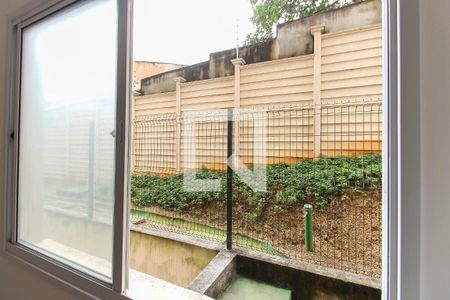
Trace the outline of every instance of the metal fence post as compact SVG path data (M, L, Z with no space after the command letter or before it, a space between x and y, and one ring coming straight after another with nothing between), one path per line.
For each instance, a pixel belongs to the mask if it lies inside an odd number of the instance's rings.
M233 198L233 171L232 167L233 163L232 159L233 149L233 109L228 109L227 128L227 240L226 242L227 250L232 250L232 212L233 206L232 208Z

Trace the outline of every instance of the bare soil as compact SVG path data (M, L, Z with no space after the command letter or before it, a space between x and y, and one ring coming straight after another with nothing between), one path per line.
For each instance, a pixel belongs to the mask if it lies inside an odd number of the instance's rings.
M381 277L381 247L382 233L381 226L382 222L381 197L380 191L376 189L362 194L347 193L343 196L335 199L323 210L315 207L313 211L313 229L314 249L311 253L304 250L303 202L293 205L282 205L266 204L262 209L245 201L236 202L233 207L233 233L252 238L250 239L235 239L235 243L239 246L261 251L260 246L255 245L251 240L257 240L276 250L278 255L311 263L377 278ZM179 212L169 211L156 207L150 207L145 209L157 214L211 226L215 228L226 229L226 204L215 202L189 211Z

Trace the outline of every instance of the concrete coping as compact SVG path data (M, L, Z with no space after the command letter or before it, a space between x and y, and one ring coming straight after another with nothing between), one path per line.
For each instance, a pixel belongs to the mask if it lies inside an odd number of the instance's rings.
M321 24L317 25L311 26L310 31L311 29L311 34L315 35L314 34L314 33L319 32L323 33L325 30L325 24Z
M216 255L206 267L191 283L187 288L200 294L213 298L217 298L230 284L237 273L236 258L237 254L231 251L223 250Z
M234 58L236 59L231 59L231 63L236 66L237 65L245 65L246 63L244 59L242 58Z
M131 224L130 229L132 231L154 236L184 243L203 248L210 250L220 251L224 249L224 246L219 243L215 242L209 242L202 239L189 236L181 234L160 229L152 228L148 227L144 225L136 224Z
M172 79L177 83L180 82L178 83L182 83L186 82L186 79L182 77L179 76Z

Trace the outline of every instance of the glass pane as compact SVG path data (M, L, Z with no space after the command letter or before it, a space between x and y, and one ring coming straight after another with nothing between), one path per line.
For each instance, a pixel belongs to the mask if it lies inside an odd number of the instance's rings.
M382 273L382 243L383 33L381 1L327 0L190 0L170 0L160 1L134 0L133 48L134 88L131 130L131 190L129 272L131 296L140 295L143 278L153 276L179 286L193 288L213 277L208 266L216 254L210 249L246 250L245 263L238 259L237 266L238 276L223 296L207 295L219 299L259 299L254 290L269 295L260 282L275 284L272 288L290 289L293 298L311 299L311 289L304 289L303 283L294 284L299 271L285 267L293 263L306 264L369 277L375 282L380 282ZM360 291L331 287L324 281L316 287L325 298L365 298ZM279 290L269 299L290 298ZM170 26L164 26L167 15L153 12L170 11ZM379 289L372 298L381 298ZM235 286L243 287L236 295ZM219 253L221 262L227 260Z
M112 271L112 245L113 233L115 133L117 21L117 9L115 0L100 1L91 1L78 5L25 28L23 32L20 127L20 139L18 203L19 207L18 228L18 241L110 282Z

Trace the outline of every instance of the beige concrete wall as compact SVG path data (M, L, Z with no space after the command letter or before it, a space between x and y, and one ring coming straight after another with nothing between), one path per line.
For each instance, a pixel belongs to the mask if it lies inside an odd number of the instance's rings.
M234 76L220 78L201 81L187 82L181 84L181 112L190 111L205 110L212 109L229 108L233 106L234 94Z
M308 55L254 64L241 66L241 76L240 80L241 86L241 108L269 108L275 106L282 106L299 105L312 103L313 97L313 55Z
M326 103L338 100L377 99L381 99L382 95L382 31L381 24L337 33L327 34L322 35L322 54L321 77L321 99L322 103Z
M140 97L139 96L135 97L135 118L145 117L150 116L157 115L161 115L175 113L176 103L176 97L175 92L167 92L169 93L164 93L148 95Z
M382 111L380 103L363 105L365 106L348 105L337 107L333 106L334 102L347 100L358 101L382 100L383 87L382 68L382 31L381 24L378 24L336 33L322 35L321 48L321 102L324 106L322 110L321 127L321 154L329 156L356 154L361 154L367 151L381 152L382 146Z
M186 288L192 280L201 272L214 257L217 253L217 251L210 250L172 240L149 235L141 232L131 231L130 260L130 268L139 271Z
M238 77L233 76L179 84L178 92L155 94L148 96L136 97L134 153L135 172L158 172L169 173L181 170L184 162L183 157L186 150L183 144L184 127L177 133L175 124L177 116L182 118L184 113L190 111L209 111L213 109L239 108L268 110L267 163L294 163L301 159L317 157L321 155L331 156L361 154L369 151L380 152L382 136L382 24L376 24L343 31L328 33L326 26L322 34L321 26L314 26L315 53L311 54L246 65L236 65ZM197 168L204 167L216 169L225 169L226 151L226 124L223 120L216 122L205 122L197 124ZM253 147L253 124L248 121L240 121L234 134L238 136L235 142L235 152L239 154L244 163L252 163ZM181 145L180 149L176 147L177 140ZM160 121L149 121L156 117Z

